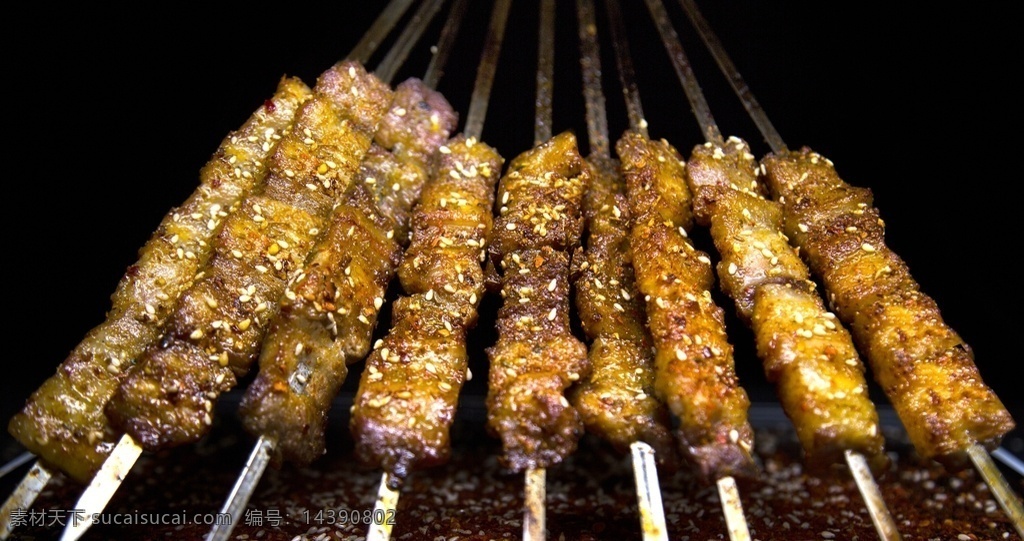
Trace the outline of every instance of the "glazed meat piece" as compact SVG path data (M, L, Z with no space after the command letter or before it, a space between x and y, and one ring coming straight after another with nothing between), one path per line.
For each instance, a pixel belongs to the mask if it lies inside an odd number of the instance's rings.
M267 158L289 129L298 109L311 95L310 89L297 78L282 79L274 96L263 105L236 131L228 135L200 173L200 185L182 205L171 210L150 239L140 250L138 261L127 269L112 297L112 304L105 321L90 331L50 378L29 398L23 410L10 419L9 431L18 441L48 464L53 465L80 482L88 482L117 442L120 433L111 427L103 409L130 365L148 346L157 340L181 293L191 285L198 270L205 266L212 252L212 240L220 230L225 218L237 209L239 201L264 177Z
M485 292L481 257L491 230L494 189L503 161L495 150L482 143L459 136L440 149L436 175L427 185L413 215L412 239L398 274L407 295L395 302L392 329L375 347L365 366L349 422L356 441L356 453L363 461L384 468L396 484L413 468L435 465L446 461L450 454L449 430L457 407L459 392L469 373L466 340L467 330L476 324L477 307Z
M590 369L585 345L573 336L569 326L569 254L579 245L582 226L582 199L590 179L589 171L578 152L575 137L566 131L516 158L500 181L498 191L499 211L489 252L500 273L503 304L498 313L498 341L488 352L489 359L488 426L503 442L502 464L519 472L529 468L545 468L560 462L575 449L583 427L578 414L563 394L572 383L587 375Z
M830 161L809 149L771 154L762 160L762 171L773 197L783 205L786 234L791 238L812 270L822 279L834 310L850 328L861 350L865 353L877 380L898 413L917 451L924 457L934 457L951 463L963 461L963 452L975 442L994 448L1015 423L992 389L985 385L975 365L971 348L942 319L935 301L920 291L905 264L884 242L884 227L869 190L848 185L838 175Z
M299 110L292 133L284 137L268 160L268 172L262 185L243 201L238 211L226 218L223 229L214 241L214 252L207 267L183 295L168 322L162 343L148 348L117 389L106 410L112 422L149 450L194 442L210 429L213 402L219 394L233 387L255 358L268 326L278 310L278 303L287 283L299 273L318 235L327 228L329 214L349 185L391 100L392 91L354 62L339 63L321 75L312 98Z
M820 468L843 462L843 451L850 450L863 454L878 472L886 465L877 411L868 397L864 370L849 333L825 307L803 262L782 231L782 209L778 204L763 197L765 192L756 175L757 164L745 141L732 137L723 145L708 143L694 148L687 166L687 180L694 193L696 221L710 227L713 240L722 259L717 268L723 290L734 300L740 317L753 326L758 352L769 380L775 382L783 409L792 421L810 465Z
M421 161L424 154L407 152L397 155L375 144L365 158L344 202L333 213L328 230L312 252L303 271L285 291L278 316L271 325L260 356L260 372L243 399L241 410L244 424L251 433L274 438L275 461L287 460L307 464L325 453L324 431L329 407L348 374L347 365L362 359L367 355L385 293L401 259L401 248L407 238L408 223L411 204L417 199L428 176L429 163ZM387 114L382 122L393 139L404 134L428 134L429 141L418 145L428 150L431 142L439 141L438 133L446 135L455 127L456 115L444 98L415 78L398 85L391 109L407 111L403 115Z
M616 162L606 158L589 159L593 173L590 186L583 200L587 232L585 253L577 253L573 261L575 302L583 329L591 342L588 355L592 368L591 374L574 387L569 397L572 404L579 412L586 429L599 435L622 452L634 441L643 441L655 448L660 463L670 465L675 454L669 427L668 411L654 396L654 367L651 341L645 326L645 312L634 279L629 238L630 225L629 208L625 195L625 185Z
M685 164L678 152L666 142L653 142L636 132L627 132L617 144L634 224L631 233L634 266L639 293L645 296L648 324L655 346L655 393L679 419L678 433L684 455L692 460L698 472L709 480L732 475L752 476L757 471L751 457L753 432L747 418L749 402L735 375L733 349L726 336L723 311L712 301L709 289L713 283L710 258L694 248L685 233L692 219L689 210L671 202L689 199L685 176Z

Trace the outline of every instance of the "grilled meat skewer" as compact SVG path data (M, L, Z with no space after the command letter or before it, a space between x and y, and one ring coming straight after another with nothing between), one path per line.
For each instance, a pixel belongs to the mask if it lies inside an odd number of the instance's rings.
M694 148L686 169L687 182L694 195L694 214L699 225L710 227L715 246L722 257L717 270L724 291L735 301L737 312L754 330L758 354L763 359L768 379L776 383L783 408L792 421L810 464L819 468L842 463L847 449L863 454L878 472L888 463L883 452L884 441L878 428L878 414L868 396L864 370L848 331L827 311L805 266L782 232L782 207L767 199L757 179L757 163L746 142L732 137L723 144L707 143Z
M584 198L584 212L587 228L585 253L577 253L573 259L575 302L584 332L591 341L588 357L593 371L570 392L570 401L579 412L585 427L608 441L624 453L633 442L641 441L652 445L661 464L672 464L675 453L670 432L668 411L654 396L653 346L645 324L644 307L635 283L629 237L630 225L629 205L625 195L625 184L618 170L618 163L605 156L588 159L592 173L591 182Z
M363 359L369 351L373 332L384 295L401 259L401 247L407 242L410 210L429 174L430 158L455 126L456 115L444 98L417 79L410 79L396 87L393 103L375 137L376 142L367 155L348 194L332 215L330 227L312 252L305 268L285 291L279 315L271 325L260 356L260 372L243 399L241 410L244 424L251 433L275 439L274 458L309 464L324 453L324 427L329 406L348 373L347 365Z
M159 345L147 349L107 405L106 411L114 425L124 429L139 443L150 450L193 442L209 431L214 399L236 384L236 378L248 372L287 284L300 270L318 235L328 227L328 216L350 184L392 97L392 91L354 62L342 62L321 74L313 98L300 109L294 128L269 159L267 179L242 203L239 211L229 217L214 244L215 252L201 276L183 295L167 325L167 332Z
M809 149L775 152L762 159L762 169L768 188L783 207L785 231L813 271L822 279L834 309L850 329L871 364L875 377L898 413L918 453L953 464L963 460L966 449L976 442L993 449L1015 423L996 395L982 381L969 346L942 319L935 301L920 290L903 260L884 243L884 224L872 202L871 190L850 186L839 177L830 161Z
M267 158L290 128L296 112L311 95L309 88L296 78L282 79L275 95L263 105L236 131L228 135L200 173L200 186L184 203L167 214L149 241L140 249L138 261L128 268L112 296L112 306L104 322L92 329L61 365L56 373L31 395L23 409L10 420L9 431L15 438L49 465L54 466L79 482L88 482L108 455L120 434L110 426L102 409L134 361L146 347L157 340L178 298L193 282L198 271L205 266L213 250L211 242L221 229L226 217L238 208L238 203L263 179Z
M476 324L477 307L484 294L483 255L491 230L494 189L503 161L493 148L460 135L441 148L435 177L427 185L412 217L412 239L398 272L406 295L395 302L392 328L367 359L353 407L350 424L360 459L384 468L389 483L398 484L413 469L445 462L450 454L449 429L455 414L459 392L469 372L465 333Z
M583 222L581 214L583 194L589 182L590 173L578 152L575 136L567 132L556 136L513 160L498 189L499 212L489 253L501 273L503 304L498 313L498 342L487 351L490 359L488 406L488 426L503 442L502 464L515 471L548 467L558 463L574 450L583 428L579 415L563 395L563 391L590 371L585 345L573 336L569 327L569 255L579 244Z
M757 469L751 457L753 433L747 418L749 400L736 379L732 350L725 331L722 310L712 302L709 289L713 282L710 258L692 246L685 232L691 224L690 195L685 182L685 164L677 151L666 142L655 142L631 130L619 140L616 147L621 160L633 221L631 243L638 290L645 296L649 327L655 346L655 393L680 420L679 435L684 455L692 460L698 472L709 480L735 475L754 476Z

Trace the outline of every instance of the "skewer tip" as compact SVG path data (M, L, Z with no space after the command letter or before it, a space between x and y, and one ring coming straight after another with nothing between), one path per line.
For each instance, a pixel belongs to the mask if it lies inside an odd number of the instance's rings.
M987 450L979 444L974 444L968 448L967 453L975 467L981 475L1000 506L1010 519L1019 536L1024 537L1024 505L1021 500L1013 491L993 461Z
M849 469L864 500L879 537L884 541L899 541L901 537L894 521L884 501L879 487L870 470L865 455L847 449L845 456Z
M743 510L737 486L734 478L730 476L721 477L717 482L717 486L724 514L730 541L750 541L751 539L746 519Z
M637 495L643 541L667 541L668 537L659 481L656 467L655 452L651 446L643 442L635 442L630 445Z
M389 541L397 509L397 505L400 495L399 489L392 487L391 476L387 473L383 473L381 479L373 515L374 519L371 524L366 537L366 541ZM383 520L377 520L378 516Z
M117 490L138 459L142 452L141 446L129 435L125 434L121 438L81 496L75 505L75 517L66 527L62 534L61 541L74 541L80 538L92 525L92 517L96 514L101 513L113 495ZM81 520L76 517L85 516Z
M546 470L542 468L530 468L525 473L524 496L523 541L543 541L545 537L545 528Z

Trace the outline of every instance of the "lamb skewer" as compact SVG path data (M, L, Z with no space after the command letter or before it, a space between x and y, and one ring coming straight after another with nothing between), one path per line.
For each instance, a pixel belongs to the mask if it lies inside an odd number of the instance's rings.
M844 456L863 496L880 537L891 541L901 538L867 464L880 472L887 462L878 425L878 415L868 397L862 366L848 332L833 321L835 316L826 311L807 270L781 230L781 210L764 199L756 180L753 157L745 143L736 138L724 141L660 0L648 0L649 9L707 141L694 149L686 173L688 183L695 196L694 211L699 224L710 227L715 246L723 258L718 268L723 290L733 298L740 316L754 328L758 351L770 380L776 381L784 410L796 426L798 436L812 465L823 467L838 462L839 456Z
M298 78L282 79L277 91L237 130L228 135L200 173L200 185L182 205L171 210L148 242L141 248L139 261L129 267L112 297L113 305L105 321L90 331L49 379L33 393L22 410L10 420L9 432L40 458L0 509L0 540L11 533L10 513L15 509L27 509L54 474L61 472L81 483L89 483L120 437L102 410L133 361L149 344L156 343L176 301L212 255L212 241L229 215L265 174L265 161L290 128L297 111L313 94Z
M884 227L868 191L842 182L830 161L811 150L789 151L692 0L680 2L774 152L761 161L761 174L771 196L782 206L785 231L813 272L823 280L830 302L841 320L849 325L855 339L867 357L876 378L891 401L919 454L953 465L971 460L1020 534L1024 537L1024 508L992 462L988 452L1015 424L997 396L983 383L970 350L956 332L943 322L935 302L921 291L901 258L884 244Z
M140 442L152 448L194 441L209 429L213 398L233 385L236 377L248 368L275 311L287 277L300 269L338 196L346 190L393 93L354 61L338 64L321 76L313 97L298 113L296 128L270 157L265 181L240 205L241 214L230 215L215 242L210 264L180 299L160 344L150 346L123 381L106 408L107 417L130 432L117 444L124 454L106 462L97 478L79 499L78 508L87 510L86 519L69 525L64 536L74 540L89 527L91 514L102 509L141 452Z
M597 434L620 450L630 449L633 461L642 535L645 540L668 540L655 458L674 466L674 456L668 411L654 396L654 368L651 339L645 326L644 308L634 280L629 241L630 219L624 184L617 162L610 157L607 117L601 83L601 69L593 0L576 0L590 154L587 159L593 172L592 181L584 200L587 233L584 252L577 252L573 261L577 308L584 332L590 340L589 355L593 370L570 394L570 401L579 412L587 430Z
M260 356L260 372L245 394L239 411L246 429L259 438L221 511L233 518L212 527L208 540L224 541L242 516L251 494L270 460L307 464L324 454L324 429L330 404L348 374L347 365L365 358L387 286L396 270L402 246L408 238L409 213L427 178L430 158L454 126L455 115L443 97L413 78L397 86L391 110L384 120L348 194L332 214L331 224L311 255L306 269L286 290L280 312L271 325ZM385 60L404 57L402 50L407 50L427 25L441 0L424 3L391 51ZM378 71L390 77L396 68Z

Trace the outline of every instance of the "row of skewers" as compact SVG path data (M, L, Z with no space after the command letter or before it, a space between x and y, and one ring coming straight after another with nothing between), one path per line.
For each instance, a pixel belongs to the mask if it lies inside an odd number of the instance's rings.
M621 436L620 445L640 438L666 450L667 419L655 396L678 417L688 457L711 479L743 474L753 467L749 457L752 433L745 419L746 397L736 384L721 312L706 293L712 283L710 258L686 241L690 189L698 222L709 223L722 256L721 279L774 361L768 372L782 380L784 405L808 404L798 380L809 375L786 366L800 346L778 344L778 336L811 339L833 362L826 403L845 399L849 405L841 416L815 406L791 409L820 419L794 419L806 449L826 462L849 448L880 460L881 442L863 393L863 377L847 333L812 294L807 271L779 231L785 207L771 204L757 179L754 158L742 141L716 139L696 149L687 166L670 145L650 142L640 128L619 142L626 191L607 152L592 148L592 169L584 165L571 136L539 137L537 149L512 161L499 186L495 235L487 236L491 189L502 164L498 156L471 156L485 147L472 136L442 144L454 128L454 116L441 97L411 83L389 91L351 62L325 72L311 96L293 80L253 118L264 123L298 110L292 129L252 125L215 159L226 179L259 179L255 169L268 166L258 195L195 202L196 208L170 215L154 239L172 245L151 254L163 267L191 265L177 275L194 284L169 291L156 278L146 287L146 255L124 283L154 297L121 296L136 308L105 336L130 337L142 348L165 329L159 347L150 348L116 391L112 382L132 353L99 356L103 371L64 371L53 385L66 385L75 374L108 384L97 404L148 449L194 441L207 429L213 400L260 355L261 369L243 404L249 429L269 439L274 452L305 462L322 454L322 414L344 376L344 365L365 355L389 277L397 273L408 296L396 303L395 325L369 357L353 413L354 432L367 435L358 451L400 480L413 465L444 459L446 430L467 365L459 341L475 318L473 309L484 293L480 255L490 255L506 302L499 316L499 340L491 352L491 425L505 443L507 464L519 470L552 466L573 449L582 426L601 427L600 412L586 409L600 391L600 367L630 359L640 393L620 405L646 408L640 432ZM75 420L75 434L29 438L44 457L86 482L119 436L106 426ZM977 424L994 429L990 438L969 430L954 445L904 420L924 455L949 456L976 441L994 440L1010 426L1008 416L990 404L991 418ZM570 257L576 264L578 310L592 345L590 353L568 330ZM68 427L70 412L41 414L42 409L15 419L15 430L45 432L44 418ZM874 231L871 240L858 235L861 251L891 258L873 225L857 223L845 232ZM763 169L775 194L807 179L781 181L770 158ZM522 425L519 409L541 411L556 424ZM817 221L786 218L798 243ZM331 113L348 112L350 130L332 131ZM970 370L966 348L951 344L958 370ZM407 424L434 431L435 439L401 433L401 425ZM587 215L586 257L574 257ZM637 322L643 298L652 336ZM561 392L575 381L585 382L567 400ZM987 404L999 403L982 387L974 393ZM751 238L748 246L726 245L733 236ZM800 304L800 317L773 304ZM868 201L856 207L878 224ZM703 327L708 334L694 333L681 315ZM651 342L656 348L653 368L644 351ZM872 330L836 309L869 337ZM625 243L646 244L630 258ZM439 408L418 399L436 392ZM825 437L845 427L851 439ZM441 153L440 166L426 163L435 150ZM419 190L424 194L410 220L409 212ZM399 257L403 240L411 240L404 259ZM261 331L272 337L260 351ZM445 185L431 168L448 173ZM60 399L32 404L70 405ZM824 158L800 158L824 167ZM920 301L911 283L907 298ZM79 351L96 355L87 341ZM713 362L692 365L702 354ZM329 378L317 366L334 367Z

